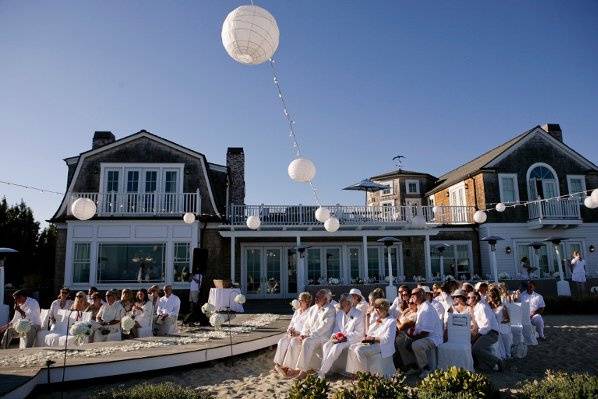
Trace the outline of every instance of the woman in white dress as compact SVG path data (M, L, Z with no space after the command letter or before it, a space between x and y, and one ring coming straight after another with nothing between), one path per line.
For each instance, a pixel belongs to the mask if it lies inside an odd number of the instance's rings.
M575 250L572 254L571 266L572 280L577 285L581 295L585 295L586 275L586 264L584 259L582 259L580 251Z
M60 310L69 310L74 302L69 299L70 291L68 288L61 288L58 295L57 299L52 302L50 306L49 313L49 320L52 332L59 332L55 331L57 327L56 326L62 322L62 317L58 315ZM66 333L66 331L63 332Z
M381 375L388 377L394 374L395 370L392 358L395 352L396 324L396 319L389 316L389 312L390 304L383 298L375 299L374 306L376 316L375 320L370 324L367 334L361 343L354 344L349 348L347 364L347 372L354 373L361 371Z
M283 362L291 341L295 337L299 336L308 315L308 310L310 307L312 298L310 292L303 292L298 295L299 306L295 311L287 330L287 334L282 338L278 342L276 353L274 359L274 367L277 372L283 376L287 377L288 368L283 367Z
M511 356L511 348L513 340L513 337L511 329L509 315L507 307L503 303L500 291L496 285L492 284L488 292L488 303L491 308L492 309L499 324L499 357L503 360Z
M137 292L136 301L132 306L131 314L135 321L135 325L132 330L133 336L139 338L140 336L140 329L145 329L151 331L152 329L153 316L154 310L152 301L149 300L147 290L142 288Z

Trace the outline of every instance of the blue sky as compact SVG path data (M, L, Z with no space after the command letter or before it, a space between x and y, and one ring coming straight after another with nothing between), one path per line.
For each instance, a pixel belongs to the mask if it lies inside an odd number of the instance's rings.
M319 167L315 181L325 203L362 204L364 195L339 189L365 177L395 168L391 158L399 153L407 157L404 168L440 175L534 125L549 122L562 124L565 142L593 161L598 163L598 1L428 1L256 1L276 17L282 34L275 58L304 153ZM293 155L268 65L243 66L230 59L220 43L221 24L228 12L243 3L236 1L0 1L0 179L61 191L65 189L66 167L62 159L90 149L93 130L112 130L118 138L144 129L204 153L211 162L224 163L227 146L243 146L246 152L247 203L314 203L308 187L289 180L286 169ZM13 203L23 198L41 219L49 218L59 204L60 197L0 185L0 193Z

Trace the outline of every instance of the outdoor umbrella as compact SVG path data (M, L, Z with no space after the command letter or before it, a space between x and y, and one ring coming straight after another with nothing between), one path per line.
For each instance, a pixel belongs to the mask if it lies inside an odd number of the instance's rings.
M367 206L367 192L371 192L371 193L386 189L387 185L380 184L373 181L369 179L365 179L357 183L344 188L343 190L352 191L365 191L366 195L365 197L366 201L365 205Z

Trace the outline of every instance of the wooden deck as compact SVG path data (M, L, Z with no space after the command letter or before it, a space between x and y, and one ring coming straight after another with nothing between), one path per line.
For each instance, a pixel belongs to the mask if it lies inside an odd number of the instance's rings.
M185 328L180 337L174 338L155 337L115 342L85 344L75 355L67 357L66 369L64 368L64 381L76 381L178 367L221 359L231 356L230 336L211 337L204 342L195 342L197 337L214 332L211 328ZM63 378L63 370L62 365L64 353L57 348L31 348L27 349L10 349L0 351L0 398L23 398L30 394L36 385L61 382ZM281 335L285 332L290 319L289 315L278 315L277 319L264 326L255 327L249 332L239 332L232 336L232 356L262 349L276 344ZM260 316L256 314L241 314L231 322L233 329ZM49 369L44 366L46 357L56 362ZM162 345L167 341L172 342L167 345ZM26 362L30 363L23 367Z

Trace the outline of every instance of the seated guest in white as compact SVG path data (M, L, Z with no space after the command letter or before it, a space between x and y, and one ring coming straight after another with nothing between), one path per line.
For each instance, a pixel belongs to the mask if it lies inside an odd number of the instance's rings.
M90 304L93 303L93 294L99 291L98 290L96 287L95 287L93 286L89 288L87 294L87 300Z
M406 291L409 292L409 288L405 285L401 285L400 287L399 285L397 296L394 300L390 307L389 312L389 313L393 318L398 319L400 315L401 306L403 303L402 298L402 293Z
M527 291L520 294L520 302L529 302L531 324L535 327L538 334L540 340L545 340L544 331L544 322L542 316L545 307L545 303L543 299L543 296L535 292L535 283L532 281L528 281L527 286Z
M366 313L367 315L368 304L364 297L363 296L360 290L356 288L352 288L349 292L350 295L352 299L352 306L363 313L365 319Z
M351 345L349 349L346 369L348 373L367 372L387 377L395 373L394 366L392 361L392 357L395 351L394 345L396 334L396 319L389 316L389 312L390 304L383 298L377 298L374 303L374 308L377 315L376 320L371 324L365 337L362 342Z
M349 348L350 345L360 342L364 336L364 319L365 317L361 311L353 307L351 295L347 294L343 294L339 300L340 308L336 315L336 321L332 336L323 346L323 356L322 365L318 373L321 378L324 378L326 374L330 371L334 363L340 356L344 350Z
M165 295L158 300L158 304L156 312L157 316L156 322L157 326L157 335L162 336L169 334L172 328L176 324L180 308L180 299L176 295L172 293L172 288L169 284L164 287Z
M152 326L153 320L154 311L153 306L151 301L149 301L147 290L142 288L137 292L136 296L136 300L132 307L131 314L135 321L135 325L131 331L133 337L139 337L139 328L148 328Z
M477 291L480 295L480 300L487 303L487 301L488 283L484 282L477 282L475 286L475 291Z
M467 292L461 289L457 289L451 294L452 300L452 305L449 311L450 313L461 314L472 314L471 310L467 304Z
M333 330L336 317L336 310L330 303L331 298L327 289L321 289L316 293L315 304L310 309L300 335L291 341L283 362L283 366L290 369L288 375L296 375L297 378L303 378L307 376L307 372L313 369L319 369L320 365L315 366L313 357L317 349L322 347L328 340Z
M469 292L467 298L469 306L473 308L473 318L475 325L472 334L472 353L476 366L483 370L493 370L497 371L502 369L502 361L494 355L492 347L499 339L499 326L496 317L487 303L481 302L479 292Z
M445 310L443 305L438 301L434 298L433 293L428 286L422 286L421 288L423 289L426 296L427 301L437 313L439 318L439 319L444 320L444 316Z
M34 298L28 297L23 290L18 290L13 293L14 305L14 315L11 321L4 329L0 329L0 333L4 332L0 345L4 349L8 348L12 340L19 337L19 335L14 328L14 325L21 319L26 319L30 321L31 327L26 335L26 347L31 347L35 344L35 340L37 333L40 329L41 325L41 321L40 308L38 303Z
M71 311L76 312L76 321L82 320L83 314L89 306L86 293L82 291L78 291L75 296L75 300L72 305L70 309Z
M417 288L412 291L412 297L417 305L417 315L414 327L407 331L407 339L398 348L401 356L401 360L404 365L410 364L414 356L421 379L432 371L428 363L430 352L443 342L443 324L436 311L429 303L426 299L425 293L422 288Z
M374 323L377 317L377 312L375 311L374 304L377 299L385 298L385 291L381 288L376 288L369 293L368 297L368 301L369 305L366 313L365 324L365 331L368 331L370 325Z
M452 306L451 288L452 284L451 283L447 281L442 284L439 291L437 296L435 298L437 301L441 303L444 308L446 313Z
M158 286L159 285L152 285L148 290L148 298L152 303L154 310L156 310L158 306L158 301L160 298L160 290Z
M85 312L91 312L91 317L92 333L89 338L89 343L94 342L95 333L101 325L97 321L97 315L102 306L104 302L100 293L98 292L93 292L92 297L92 303L86 307Z
M57 323L59 317L58 312L60 310L66 310L70 309L73 302L69 297L70 292L68 288L61 288L58 295L57 299L51 303L48 315L49 319L50 327Z
M287 335L286 335L278 341L276 353L274 359L275 366L274 367L279 374L286 377L288 369L282 365L283 363L292 339L299 337L308 316L312 298L310 292L303 292L298 296L299 306L294 313L290 323L287 329Z
M120 302L116 300L116 294L112 291L107 291L105 297L106 303L102 305L96 317L96 320L99 325L94 335L94 342L104 342L109 339L109 335L120 332L120 322L125 313L125 311Z

